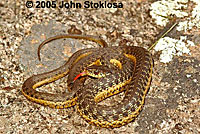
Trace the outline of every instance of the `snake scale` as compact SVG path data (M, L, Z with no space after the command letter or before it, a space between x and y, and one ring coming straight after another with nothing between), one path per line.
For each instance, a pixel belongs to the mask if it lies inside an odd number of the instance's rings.
M153 68L153 60L149 51L141 47L122 45L124 46L108 46L105 41L95 36L77 35L65 34L67 35L59 35L48 39L41 43L38 49L38 56L40 60L40 49L47 43L53 40L63 38L68 38L83 39L93 41L104 47L83 49L74 53L64 65L52 71L32 76L25 81L22 87L22 92L25 97L31 101L54 108L67 108L76 105L77 110L86 121L97 126L108 128L120 127L134 120L140 112L144 104L145 98L146 95L150 86ZM67 83L70 93L54 94L36 91L36 88L49 83L66 76L68 74L68 79ZM118 104L109 106L99 104L100 101L124 91L125 95L124 98ZM91 82L86 82L88 80Z

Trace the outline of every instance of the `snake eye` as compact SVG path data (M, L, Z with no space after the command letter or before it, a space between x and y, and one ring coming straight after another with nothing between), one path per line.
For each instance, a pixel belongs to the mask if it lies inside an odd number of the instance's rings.
M94 72L95 75L98 75L99 73L96 69Z

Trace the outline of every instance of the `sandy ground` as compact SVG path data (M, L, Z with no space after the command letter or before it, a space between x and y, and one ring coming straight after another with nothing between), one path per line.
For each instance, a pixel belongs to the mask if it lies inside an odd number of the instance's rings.
M200 133L200 76L200 59L199 55L200 49L200 38L199 40L200 31L190 34L197 44L190 48L192 55L184 55L180 57L175 57L173 61L167 64L160 63L159 58L159 52L152 51L155 64L153 78L150 90L146 98L144 109L135 121L127 125L120 128L110 129L100 128L90 125L76 113L75 107L62 110L53 109L30 102L21 94L21 87L24 81L32 75L52 70L63 64L74 51L87 47L91 47L92 43L88 42L86 46L82 44L86 42L68 39L55 41L45 46L42 50L42 62L39 61L36 54L38 45L45 39L52 36L63 33L68 33L72 27L75 27L85 34L96 35L101 36L110 45L118 45L121 40L126 39L129 45L134 45L147 48L156 40L156 36L163 28L156 25L149 14L149 7L153 0L136 0L138 1L129 0L123 2L124 6L122 9L112 9L107 8L103 9L80 9L74 8L70 9L52 8L27 8L24 1L1 0L0 5L0 133L5 134L62 134L76 134L80 133L87 134L130 134L134 133L143 134L170 134L174 133L181 134L196 134ZM51 92L59 92L66 89L66 77L41 88Z

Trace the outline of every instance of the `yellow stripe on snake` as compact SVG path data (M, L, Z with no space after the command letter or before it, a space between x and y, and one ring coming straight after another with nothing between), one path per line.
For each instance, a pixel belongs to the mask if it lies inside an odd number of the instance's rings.
M54 108L67 108L76 105L77 110L84 119L91 124L93 124L102 127L111 128L120 127L134 120L141 111L150 85L153 68L153 60L149 51L141 47L131 46L108 46L105 41L95 36L73 35L67 34L69 35L61 35L50 38L44 41L38 48L38 55L40 60L40 49L47 43L56 39L65 38L86 39L98 43L104 47L83 49L73 54L65 64L57 69L49 72L32 76L25 81L22 87L22 92L25 97L31 101ZM41 92L34 90L38 87L56 80L68 75L67 83L70 93L57 94L53 94ZM123 100L114 105L110 106L100 105L99 102L121 92L125 93ZM89 78L90 82L86 82Z

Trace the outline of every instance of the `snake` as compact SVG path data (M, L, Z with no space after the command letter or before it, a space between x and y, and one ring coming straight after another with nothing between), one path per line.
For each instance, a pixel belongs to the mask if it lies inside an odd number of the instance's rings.
M64 65L54 70L40 74L34 75L29 78L23 83L22 90L23 95L29 100L36 103L58 109L71 107L76 105L76 108L80 115L89 123L100 127L109 128L114 128L123 126L134 120L138 116L144 105L146 95L147 95L151 82L153 70L153 59L151 53L146 49L142 47L121 45L117 46L108 46L106 42L97 36L67 34L63 35L59 35L49 38L41 43L38 48L38 57L40 61L40 49L47 43L57 39L65 38L84 39L98 43L102 47L94 48L89 48L80 50L74 53ZM36 88L62 78L68 75L67 82L69 93L63 92L65 93L55 94L37 91ZM124 92L125 95L122 100L115 105L110 106L100 105L99 102L122 92ZM91 82L87 82L88 79Z

